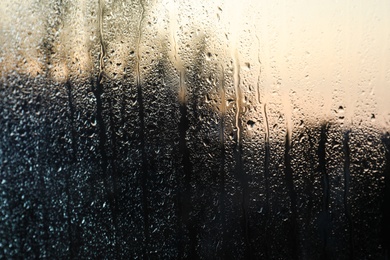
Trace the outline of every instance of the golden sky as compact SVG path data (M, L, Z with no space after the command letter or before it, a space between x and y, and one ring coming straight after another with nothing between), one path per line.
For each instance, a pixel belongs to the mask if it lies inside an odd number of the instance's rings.
M140 20L141 6L133 1L123 2L123 6L117 7L110 1L102 1L104 6L103 29L106 42L119 50L115 59L124 61L130 59L129 50L137 41L138 34L131 34L141 21L142 34L139 48L140 56L146 65L149 61L146 51L151 43L159 41L154 51L168 53L168 57L178 74L185 75L183 70L191 61L195 52L185 46L195 46L194 41L203 37L206 44L206 52L214 55L208 57L215 66L227 69L232 65L239 72L240 82L232 80L232 92L237 86L253 100L259 97L261 102L278 105L289 119L303 115L316 120L320 118L338 118L337 113L345 113L345 124L378 124L386 129L390 127L390 0L311 1L307 0L283 1L231 1L183 1L165 0L144 2L144 18ZM18 69L33 76L45 70L45 63L40 50L43 40L49 36L56 38L53 42L57 62L52 65L50 75L56 80L62 81L71 74L90 73L94 70L94 56L98 35L97 27L98 1L79 0L71 2L69 10L57 32L51 32L48 28L56 15L52 1L14 1L0 0L0 76ZM77 67L69 65L71 61L78 63Z

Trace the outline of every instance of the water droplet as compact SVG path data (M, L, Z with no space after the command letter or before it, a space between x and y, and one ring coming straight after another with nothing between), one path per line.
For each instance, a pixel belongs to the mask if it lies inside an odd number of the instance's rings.
M209 61L212 59L212 54L209 52L207 52L206 55L206 60Z
M251 120L248 120L247 122L248 130L253 130L254 126L255 126L255 122Z

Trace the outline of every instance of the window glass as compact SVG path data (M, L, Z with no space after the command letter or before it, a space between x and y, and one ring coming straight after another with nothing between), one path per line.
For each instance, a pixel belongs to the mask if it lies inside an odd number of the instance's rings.
M225 259L230 257L240 259L376 259L388 257L390 188L390 85L390 3L386 1L282 1L76 0L0 1L0 258L100 258Z

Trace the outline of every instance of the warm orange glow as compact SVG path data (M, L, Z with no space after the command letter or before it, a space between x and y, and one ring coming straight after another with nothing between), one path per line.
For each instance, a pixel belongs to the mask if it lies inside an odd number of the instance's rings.
M244 118L257 117L256 111L261 111L264 104L273 111L281 111L288 128L295 128L296 119L304 116L306 121L315 122L326 119L338 121L337 108L344 107L344 118L340 124L378 125L387 129L390 124L390 59L390 6L390 1L341 1L313 2L301 0L295 1L239 1L197 1L183 2L171 0L164 0L159 2L145 3L145 18L140 20L141 8L130 8L130 3L122 5L130 10L125 17L115 17L115 12L123 9L111 9L110 3L105 3L103 20L104 42L110 50L116 50L106 56L112 61L104 66L106 77L121 80L126 73L135 73L135 69L127 70L137 63L141 69L139 77L141 81L156 57L168 59L176 74L170 76L176 78L177 86L173 86L181 103L185 103L188 98L186 88L187 68L191 67L196 54L201 50L208 66L204 74L220 72L221 66L226 69L226 99L235 99L236 106L229 107L243 112L248 103L255 109L243 113ZM49 75L53 80L61 82L70 77L85 77L96 72L98 53L97 3L85 0L74 1L68 14L63 17L57 29L51 31L48 26L49 16L55 14L51 10L50 3L37 3L31 0L0 3L1 29L0 72L3 76L14 71L34 77L38 75ZM48 39L48 34L52 39L54 57L50 68L46 68L44 41ZM239 70L239 82L234 80L234 69ZM139 36L138 56L133 54ZM215 107L225 113L228 107L222 107ZM142 33L138 35L137 26L141 26ZM202 41L205 50L198 49ZM276 122L278 115L269 120Z

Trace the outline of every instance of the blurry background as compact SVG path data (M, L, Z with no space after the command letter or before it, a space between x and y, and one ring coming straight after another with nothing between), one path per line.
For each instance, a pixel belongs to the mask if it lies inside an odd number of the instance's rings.
M0 231L0 254L5 258L169 258L356 259L375 259L388 257L390 157L389 153L390 95L390 15L390 3L386 1L331 1L324 3L304 1L199 1L195 2L167 0L163 1L10 1L0 0Z

